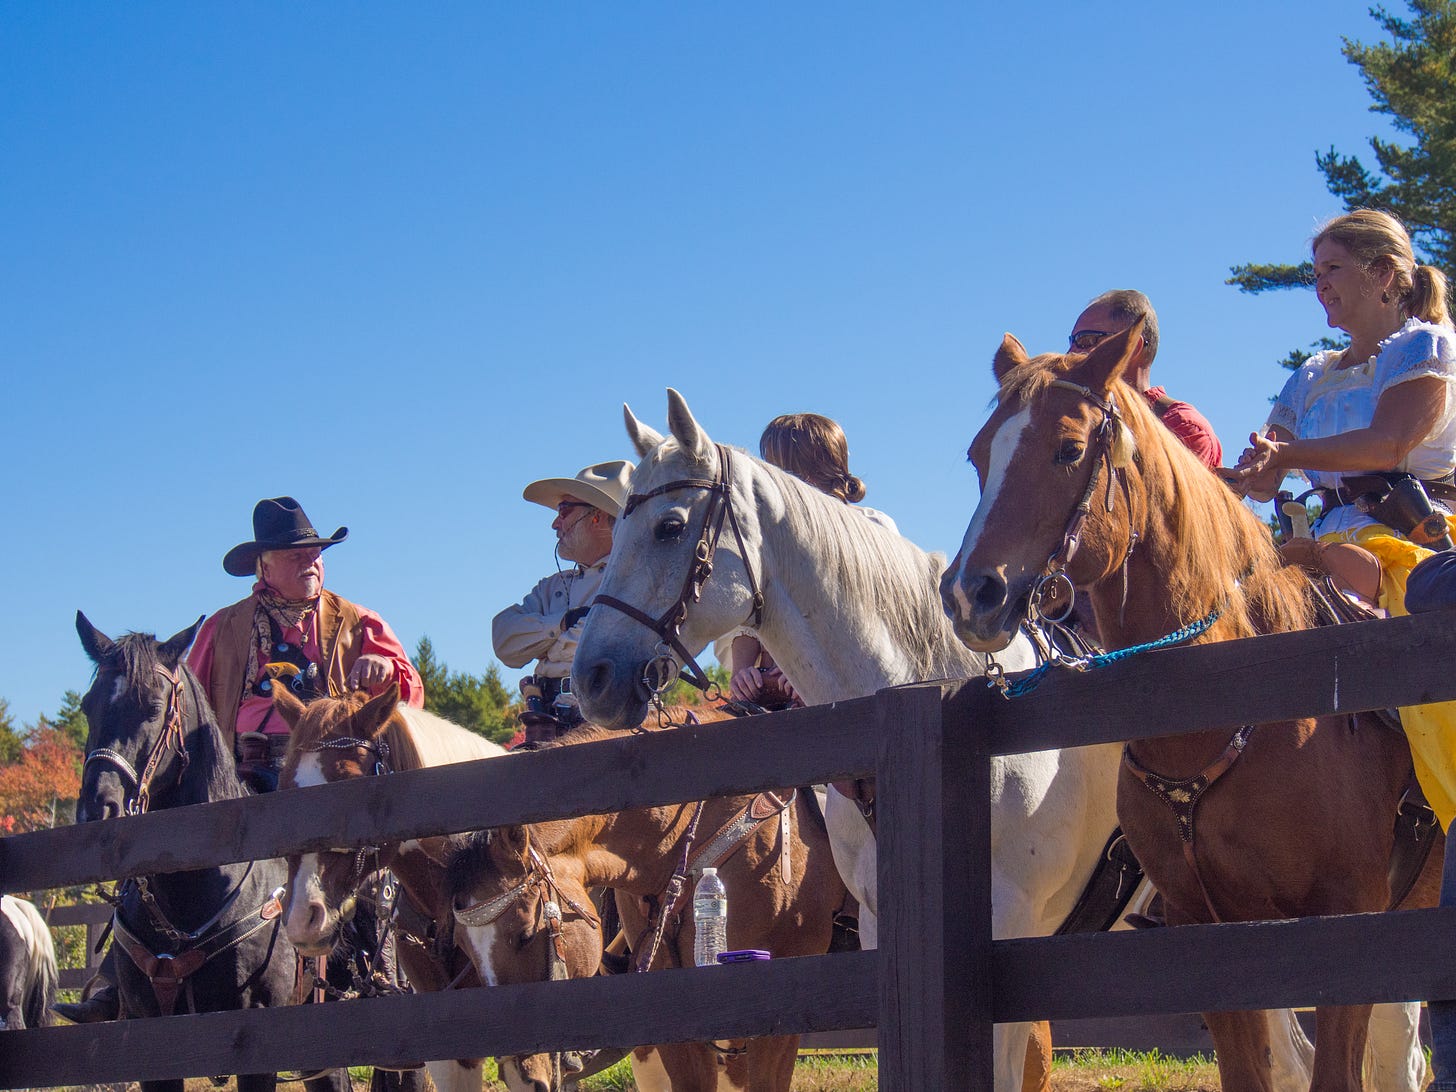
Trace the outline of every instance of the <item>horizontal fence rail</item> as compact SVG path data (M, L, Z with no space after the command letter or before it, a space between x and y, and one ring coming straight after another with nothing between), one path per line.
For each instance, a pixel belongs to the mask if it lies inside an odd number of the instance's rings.
M880 952L772 961L766 964L349 1002L316 1008L266 1010L7 1034L0 1056L0 1088L360 1063L625 1044L879 1025L881 1087L900 1089L989 1085L991 1022L1456 996L1455 909L991 942L988 789L990 756L1456 698L1456 615L1445 613L1145 654L1093 672L1054 671L1032 695L1007 703L979 680L912 686L837 705L285 793L0 840L0 891L29 890L297 852L643 806L875 773L879 780Z

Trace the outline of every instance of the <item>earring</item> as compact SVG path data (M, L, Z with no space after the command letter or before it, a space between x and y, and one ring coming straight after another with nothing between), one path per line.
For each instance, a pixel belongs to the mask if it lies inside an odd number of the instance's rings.
M1383 291L1381 295L1381 302L1384 304L1388 304L1390 300L1388 293Z

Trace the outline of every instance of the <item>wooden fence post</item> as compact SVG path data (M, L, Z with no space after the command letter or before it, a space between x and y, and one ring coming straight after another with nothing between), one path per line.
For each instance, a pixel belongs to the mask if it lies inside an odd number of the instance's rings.
M881 745L877 768L879 955L879 1085L883 1089L917 1092L927 1089L992 1088L994 1068L992 1040L989 761L983 738L967 715L983 687L948 683L918 685L881 693Z

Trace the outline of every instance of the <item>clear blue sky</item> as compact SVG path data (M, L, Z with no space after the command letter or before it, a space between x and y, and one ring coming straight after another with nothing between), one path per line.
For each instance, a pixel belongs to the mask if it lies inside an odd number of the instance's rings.
M809 409L841 420L871 503L925 547L954 550L977 497L963 455L992 395L988 360L1007 329L1036 351L1058 348L1087 298L1108 287L1142 287L1155 301L1164 333L1154 377L1206 412L1235 456L1284 377L1273 361L1324 332L1323 314L1308 292L1249 298L1222 284L1234 262L1301 259L1316 223L1339 210L1313 167L1316 148L1363 152L1368 135L1390 133L1340 49L1341 37L1378 38L1365 0L1094 4L352 4L11 3L0 6L0 337L6 383L0 430L5 452L0 694L27 723L90 678L71 620L79 606L105 631L175 631L249 590L220 569L223 552L250 536L250 509L259 497L295 494L323 532L347 523L351 539L328 553L328 586L383 613L410 648L425 633L451 667L478 671L490 664L489 618L553 567L549 512L520 499L526 482L629 453L620 404L661 428L668 384L682 390L713 437L752 448L770 416Z

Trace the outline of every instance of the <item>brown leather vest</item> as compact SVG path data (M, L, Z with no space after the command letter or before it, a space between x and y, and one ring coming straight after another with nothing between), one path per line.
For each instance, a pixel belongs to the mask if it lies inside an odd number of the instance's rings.
M230 749L234 744L237 712L252 681L245 678L253 625L256 600L251 596L217 612L213 661L210 676L205 682L208 698L217 715L219 726ZM353 604L326 589L321 592L317 621L318 644L322 657L321 669L327 681L328 693L336 697L345 695L347 676L358 656L361 615Z

